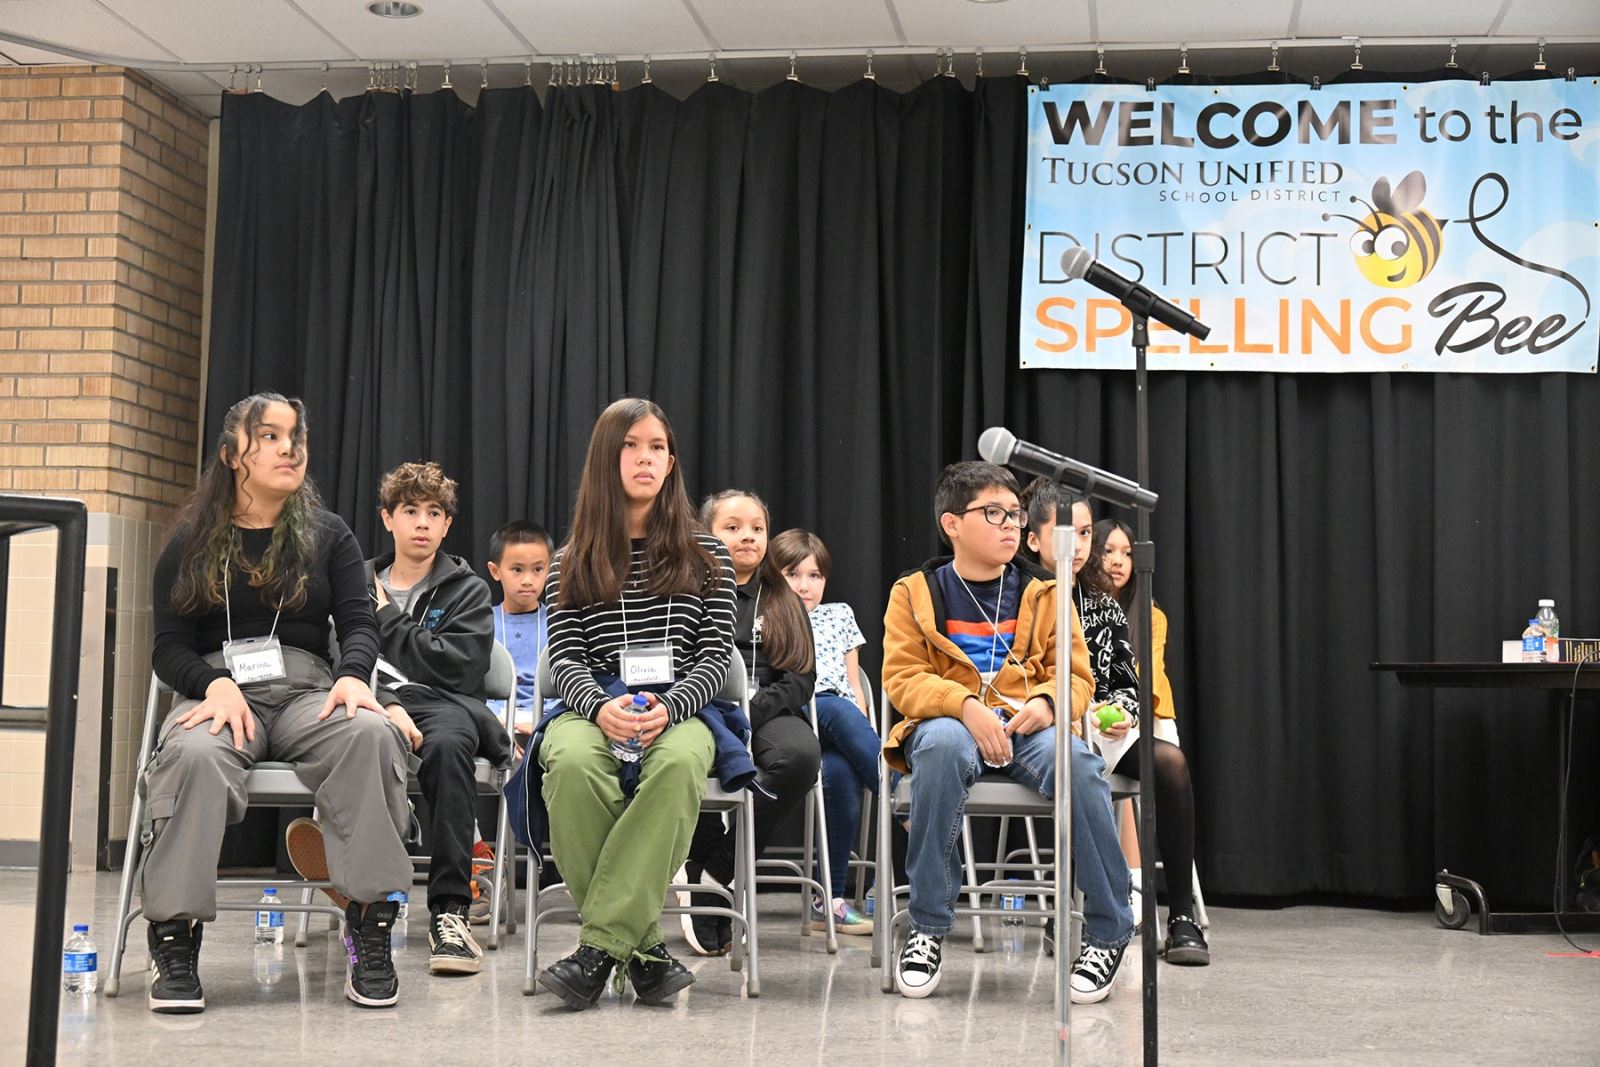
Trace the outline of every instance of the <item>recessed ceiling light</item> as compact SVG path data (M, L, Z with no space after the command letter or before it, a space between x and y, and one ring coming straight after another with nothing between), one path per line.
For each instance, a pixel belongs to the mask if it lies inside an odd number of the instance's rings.
M373 0L366 5L369 12L380 17L389 18L410 18L421 14L421 7L417 4L400 0Z

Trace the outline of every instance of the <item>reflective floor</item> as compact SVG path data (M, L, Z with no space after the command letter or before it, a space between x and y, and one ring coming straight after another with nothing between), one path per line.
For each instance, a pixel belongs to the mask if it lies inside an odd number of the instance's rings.
M670 1008L648 1008L608 994L594 1010L572 1015L551 996L523 997L521 932L473 978L429 978L424 924L413 920L399 962L403 996L398 1009L368 1012L343 1000L344 965L337 939L315 918L311 946L256 958L248 916L234 913L207 927L201 966L209 1007L201 1016L154 1017L145 1008L143 930L136 922L121 998L66 1002L58 1062L130 1067L273 1064L743 1064L897 1065L908 1063L1029 1064L1053 1062L1053 961L1041 954L1038 928L1026 928L1020 947L974 954L967 922L947 941L943 984L930 1000L912 1001L880 993L864 939L850 939L830 958L820 937L800 937L795 896L763 896L762 997L750 1001L725 960L692 961L698 982ZM1214 910L1213 965L1199 970L1160 965L1160 1051L1171 1064L1509 1064L1597 1062L1600 959L1550 956L1570 949L1556 937L1493 937L1440 930L1430 915L1301 907L1283 911ZM0 1045L0 1063L21 1063L34 892L33 872L0 871L0 1017L18 1021ZM1134 946L1106 1003L1072 1009L1074 1063L1141 1063L1140 963ZM116 880L103 874L75 879L69 898L68 922L91 916L103 970L109 963ZM549 929L547 961L572 947L574 927Z

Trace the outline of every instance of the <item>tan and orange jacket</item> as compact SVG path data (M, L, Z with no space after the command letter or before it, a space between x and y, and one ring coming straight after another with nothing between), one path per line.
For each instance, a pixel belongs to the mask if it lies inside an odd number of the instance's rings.
M965 699L978 696L983 687L978 670L945 633L946 609L933 573L950 558L930 559L921 568L900 578L892 587L884 619L885 632L882 681L888 700L905 718L891 729L883 748L888 765L904 772L907 767L902 748L920 720L942 717L960 718ZM1014 650L995 679L989 703L1010 713L997 693L1021 703L1038 695L1055 699L1056 582L1038 568L1019 560L1026 580L1020 595ZM1072 614L1071 680L1071 714L1074 722L1085 713L1095 688L1087 649L1075 609Z

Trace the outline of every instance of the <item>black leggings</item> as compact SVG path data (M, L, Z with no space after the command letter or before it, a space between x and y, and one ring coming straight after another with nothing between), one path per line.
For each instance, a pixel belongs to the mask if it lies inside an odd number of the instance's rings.
M758 859L773 835L802 804L817 780L821 759L820 744L807 719L797 714L778 714L753 730L751 749L761 785L777 799L769 799L758 792L755 797L754 848ZM708 813L699 818L688 855L725 886L731 883L735 867L735 834L724 828L720 814Z
M1194 916L1193 892L1194 834L1194 798L1189 768L1182 749L1157 737L1154 741L1154 789L1157 815L1156 834L1165 873L1170 913ZM1123 754L1113 772L1136 780L1141 776L1137 742ZM1153 886L1143 886L1145 892L1152 892Z

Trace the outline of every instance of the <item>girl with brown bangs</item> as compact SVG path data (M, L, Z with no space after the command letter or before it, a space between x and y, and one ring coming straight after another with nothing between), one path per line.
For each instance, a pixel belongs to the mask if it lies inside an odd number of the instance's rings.
M804 606L767 550L770 515L764 502L750 490L725 490L708 497L701 506L700 520L730 553L737 587L734 640L744 657L750 688L751 753L758 769L754 845L758 859L775 830L796 810L816 782L821 761L820 744L810 725L808 709L816 679L810 626ZM717 816L706 816L697 827L685 871L688 883L728 885L734 872L735 838ZM732 949L732 925L729 919L683 915L682 927L691 947L700 955L723 955ZM690 896L694 903L715 904L715 895Z
M547 656L560 701L537 749L553 854L581 915L578 950L542 971L538 980L576 1010L596 1003L614 969L623 966L640 1002L666 1004L694 977L667 953L659 923L670 875L684 862L715 755L714 734L696 714L713 702L727 677L731 657L734 611L733 570L722 542L698 530L678 464L675 441L663 410L648 400L628 398L613 402L598 418L589 444L568 541L554 557L543 597L550 606ZM630 800L624 789L637 769L637 784Z

